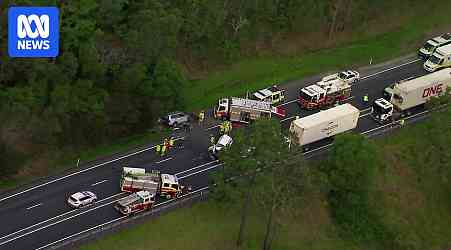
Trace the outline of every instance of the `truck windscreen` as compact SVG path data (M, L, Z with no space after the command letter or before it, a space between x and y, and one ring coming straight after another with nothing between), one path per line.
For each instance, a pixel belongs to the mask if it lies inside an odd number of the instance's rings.
M390 112L391 108L388 108L386 109L381 106L377 105L379 104L374 103L372 107L373 108L373 112L376 114L386 114Z
M433 63L438 65L442 63L443 59L444 58L440 58L434 55L429 59L432 63Z

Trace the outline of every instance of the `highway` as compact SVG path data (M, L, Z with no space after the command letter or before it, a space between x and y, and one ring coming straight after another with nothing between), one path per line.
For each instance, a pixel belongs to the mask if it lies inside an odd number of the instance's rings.
M0 249L45 249L66 238L105 223L123 219L119 213L113 209L112 203L127 195L120 192L119 183L122 167L128 166L159 170L166 173L176 174L184 185L191 185L195 191L208 186L208 175L218 167L220 163L209 158L207 152L209 133L217 133L217 129L214 124L209 127L200 128L195 126L190 134L186 134L182 131L178 132L178 144L183 144L183 148L175 148L163 157L156 155L153 145L149 145L134 152L122 155L117 155L100 160L74 172L51 178L23 189L0 195L0 218L2 225L0 232ZM362 79L354 87L349 102L361 110L357 132L367 134L384 128L371 119L369 107L361 101L363 95L368 94L371 101L381 96L382 90L391 83L414 76L420 76L426 74L418 60L411 58L398 63L375 67L361 71ZM296 116L306 116L315 112L301 110L295 101L300 87L318 81L320 76L287 83L286 101L280 105L287 110L287 116L281 120L282 126L285 130ZM67 206L66 201L68 195L81 190L89 190L94 192L99 196L99 201L91 206L75 210ZM326 140L308 146L307 156L312 153L320 151L330 144L331 140Z

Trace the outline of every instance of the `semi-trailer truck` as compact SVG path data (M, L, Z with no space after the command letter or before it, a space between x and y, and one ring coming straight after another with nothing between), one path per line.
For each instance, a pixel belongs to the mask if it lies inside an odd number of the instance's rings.
M386 122L395 120L395 117L409 115L412 108L414 108L424 104L432 97L440 96L445 93L447 88L451 86L451 68L447 68L442 70L406 81L401 82L394 85L390 95L386 98L380 98L374 101L372 108L372 117L377 121L382 122Z
M294 120L291 124L290 128L290 132L295 135L299 145L301 146L327 138L353 129L357 126L360 110L348 103L341 105L316 113L309 116Z

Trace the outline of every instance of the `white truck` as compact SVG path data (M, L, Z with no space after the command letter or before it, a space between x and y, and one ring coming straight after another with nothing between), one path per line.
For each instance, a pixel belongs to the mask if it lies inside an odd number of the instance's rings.
M451 66L451 44L450 44L443 46L436 49L435 51L423 65L424 69L429 72L433 72L443 68L446 68Z
M214 114L216 118L224 119L228 119L233 122L248 123L254 120L262 118L270 119L273 113L281 117L285 116L285 112L282 108L276 107L272 107L271 102L261 101L233 97L231 98L224 98L220 99L216 108Z
M372 116L376 121L383 122L387 122L395 120L396 115L397 116L409 115L411 109L424 104L432 97L438 96L445 93L446 89L451 86L451 68L447 68L430 74L395 84L388 97L375 100L372 106Z
M179 184L178 178L174 175L167 174L163 174L158 171L147 172L142 168L136 168L124 167L120 185L123 192L129 192L131 193L144 190L153 193L166 197L168 199L177 197L184 191L184 187Z
M434 53L437 48L451 43L451 34L449 33L445 33L440 36L435 37L427 41L422 48L420 48L418 52L418 56L425 61Z
M359 118L360 110L350 104L344 104L319 112L312 115L295 120L291 123L290 132L294 134L298 140L298 144L302 146L314 142L354 129L357 125L357 123Z
M284 100L285 96L285 90L280 88L276 85L273 86L268 88L267 88L256 91L258 92L253 93L253 98L256 99L254 100L271 102L271 104L275 104L279 103Z
M117 201L115 205L114 204L115 209L119 211L121 214L126 215L132 215L143 211L150 210L155 202L155 193L152 193L148 191L139 191Z

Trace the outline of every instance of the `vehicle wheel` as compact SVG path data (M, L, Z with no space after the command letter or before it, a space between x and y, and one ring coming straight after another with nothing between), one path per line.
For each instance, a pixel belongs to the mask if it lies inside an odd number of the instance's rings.
M170 194L166 194L166 199L171 199L172 197Z

